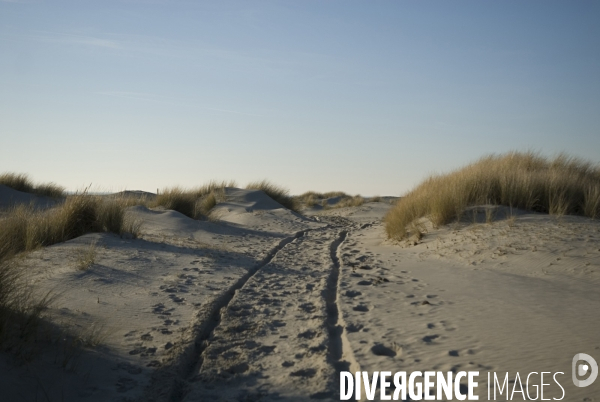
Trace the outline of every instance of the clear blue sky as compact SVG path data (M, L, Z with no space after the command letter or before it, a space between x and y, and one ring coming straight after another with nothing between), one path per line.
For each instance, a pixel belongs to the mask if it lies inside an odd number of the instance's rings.
M235 179L240 184L265 177L298 193L310 190L339 190L366 195L401 195L429 174L454 169L487 153L533 149L549 155L561 151L600 162L600 2L586 1L187 1L30 1L0 1L0 171L28 172L35 180L59 182L73 191L90 183L104 190L141 189L152 191L170 185L194 186L212 179Z

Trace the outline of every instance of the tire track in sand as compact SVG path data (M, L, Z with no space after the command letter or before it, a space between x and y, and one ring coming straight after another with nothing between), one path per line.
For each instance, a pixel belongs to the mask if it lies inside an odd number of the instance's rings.
M285 239L204 313L200 315L190 338L194 340L186 354L182 352L176 376L171 378L168 395L164 398L147 399L173 402L205 400L222 401L242 400L253 401L326 399L332 400L339 396L339 372L343 370L358 371L359 367L348 341L340 304L341 247L354 225L337 221L324 228L303 231Z
M201 307L194 322L183 337L179 350L175 351L176 357L174 361L155 371L152 377L151 386L144 392L143 401L154 401L177 402L182 401L187 392L189 378L194 372L197 367L201 367L203 362L203 354L208 344L207 342L220 322L223 313L237 292L262 268L268 264L286 245L303 236L312 229L307 229L294 234L281 240L278 245L272 248L263 259L256 264L232 286L223 292L209 304Z
M354 356L351 346L347 337L346 323L345 323L340 305L340 296L339 292L341 279L340 275L342 262L341 255L341 246L349 234L346 230L341 232L336 240L330 245L330 254L334 265L329 278L326 297L328 317L328 322L330 333L330 356L336 368L338 379L340 371L349 371L353 372L360 371L360 367Z
M354 368L356 364L346 341L344 323L341 318L337 293L340 270L339 248L348 234L349 225L336 223L326 228L313 230L290 243L241 288L227 307L204 352L203 361L195 377L191 379L191 390L184 400L245 401L304 400L319 399L334 400L339 390L339 370Z

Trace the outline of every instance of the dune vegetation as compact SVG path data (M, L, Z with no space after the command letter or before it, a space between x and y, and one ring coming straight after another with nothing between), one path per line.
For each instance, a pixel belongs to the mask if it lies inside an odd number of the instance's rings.
M334 191L323 193L313 191L309 191L294 197L297 203L306 207L311 208L317 205L321 205L325 209L351 207L357 207L369 202L377 202L381 201L381 197L377 196L373 197L363 197L359 195L352 196L340 191Z
M41 322L42 311L46 309L52 300L51 294L34 296L31 288L25 278L25 272L21 269L17 260L13 259L0 259L0 348L14 352L17 356L22 356L29 351L24 345L33 345Z
M388 237L394 239L402 239L410 235L411 229L420 218L428 218L436 228L461 217L468 206L486 204L501 205L554 215L574 214L595 218L600 217L600 168L597 164L563 154L550 159L533 152L511 152L506 154L486 156L465 167L447 174L431 176L400 199L385 217L385 226Z
M177 211L191 218L196 219L208 217L210 210L219 202L224 201L224 189L227 187L236 187L235 181L225 182L212 181L202 186L192 189L185 189L178 186L164 189L157 194L156 199L148 205L154 207L160 206Z
M34 184L27 174L8 173L4 173L0 175L0 185L4 185L18 191L36 194L37 195L58 198L64 197L65 193L65 188L54 183L42 183Z
M2 226L0 233L0 260L8 259L22 252L31 250L61 242L92 232L98 232L129 233L136 234L139 228L139 223L126 219L125 208L132 205L132 200L121 198L108 198L99 196L89 195L85 193L68 196L64 202L53 208L45 210L36 210L33 206L20 205L10 210L0 222Z
M295 197L297 201L309 207L313 207L315 205L320 204L323 200L336 197L344 197L349 196L345 193L340 191L334 191L323 193L313 191L309 191Z
M267 180L259 181L248 183L245 188L248 189L262 190L265 193L271 198L283 206L291 210L298 212L299 208L298 204L295 199L295 198L289 195L289 190L282 187L274 184Z
M125 212L126 208L137 203L134 199L122 197L104 197L84 193L67 196L65 200L54 207L43 210L37 209L32 205L19 205L5 212L0 222L0 347L21 351L30 338L35 337L36 329L40 323L41 313L51 301L50 295L34 296L31 288L25 279L25 272L20 266L20 258L15 258L23 253L68 240L93 232L129 233L136 236L140 228L140 222L127 218Z

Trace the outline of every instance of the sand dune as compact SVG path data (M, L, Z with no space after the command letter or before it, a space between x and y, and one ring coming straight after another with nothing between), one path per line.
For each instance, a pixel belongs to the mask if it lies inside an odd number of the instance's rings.
M213 221L197 221L171 210L130 207L127 214L144 222L138 239L108 234L90 234L30 253L21 264L39 295L50 290L57 296L45 316L48 321L79 334L82 342L99 344L90 348L49 341L43 336L25 360L0 355L0 382L5 400L126 401L270 401L339 400L339 371L480 370L480 400L486 400L486 372L563 371L561 382L570 401L598 399L600 384L577 389L570 380L571 357L580 352L599 354L600 223L586 218L568 216L561 218L523 212L513 221L501 220L488 224L459 223L437 230L430 229L421 242L395 244L386 240L381 220L391 205L386 202L367 203L362 206L319 211L317 216L305 217L282 207L260 191L227 188L226 200L212 210ZM77 257L93 243L97 255L89 269L77 270ZM557 396L557 390L549 387L546 397Z
M0 211L8 209L18 205L32 205L38 208L47 208L55 205L57 201L49 197L46 197L24 192L19 191L1 184L0 185Z

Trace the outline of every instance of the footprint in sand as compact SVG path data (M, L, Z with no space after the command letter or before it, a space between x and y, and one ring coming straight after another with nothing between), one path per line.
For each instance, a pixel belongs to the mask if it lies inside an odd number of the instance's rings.
M432 342L440 336L436 334L433 335L428 335L423 337L422 340L424 342L429 344L434 343Z
M297 335L298 338L313 339L316 335L317 337L317 332L313 330L307 330Z
M374 345L371 349L372 353L378 356L383 356L394 357L398 354L397 351L402 349L394 345L394 346L395 347L391 348L379 343Z
M440 321L440 323L444 328L444 329L449 332L457 330L456 329L452 324L444 320L445 321Z
M354 311L363 312L368 312L370 310L369 306L362 304L354 307L353 308Z
M312 313L316 311L316 308L314 304L309 302L308 303L304 303L299 306L300 309L308 313Z
M176 296L172 294L168 297L172 298L170 299L176 303L177 303L181 304L185 302L185 298Z
M358 332L364 328L364 325L360 324L348 324L346 327L347 332L349 333Z

